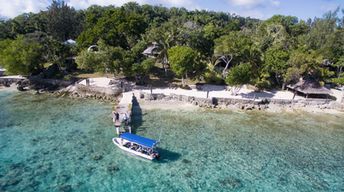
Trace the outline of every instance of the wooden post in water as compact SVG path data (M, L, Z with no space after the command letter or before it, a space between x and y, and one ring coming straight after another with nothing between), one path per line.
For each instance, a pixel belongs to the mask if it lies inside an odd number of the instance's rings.
M117 135L120 135L120 131L119 128L121 127L116 126L116 131Z

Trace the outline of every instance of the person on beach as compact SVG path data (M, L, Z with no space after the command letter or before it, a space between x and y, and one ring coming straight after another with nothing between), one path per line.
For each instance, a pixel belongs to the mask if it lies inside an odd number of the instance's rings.
M112 112L113 123L115 123L116 119L115 115L115 111Z
M119 113L117 112L115 112L115 120L118 121L119 121Z
M127 113L124 113L123 120L126 124L128 120L128 116Z
M118 120L119 122L119 116L118 112L114 111L113 111L112 115L113 119L113 121L115 124Z

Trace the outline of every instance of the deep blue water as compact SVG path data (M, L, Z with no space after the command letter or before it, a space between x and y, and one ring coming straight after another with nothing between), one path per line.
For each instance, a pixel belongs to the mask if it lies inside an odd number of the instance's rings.
M59 98L0 90L0 191L344 191L344 115L335 115L296 113L278 113L254 112L244 113L232 112L143 110L136 106L134 116L134 127L137 134L157 139L161 137L160 150L162 158L159 162L151 162L129 155L115 147L111 140L115 133L110 115L112 104L91 100Z

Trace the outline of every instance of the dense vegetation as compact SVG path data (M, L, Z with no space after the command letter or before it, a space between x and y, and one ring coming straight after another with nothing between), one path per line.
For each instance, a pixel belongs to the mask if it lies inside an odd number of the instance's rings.
M333 82L344 85L344 18L338 17L344 10L337 9L326 14L321 18L306 21L290 16L276 15L264 21L218 12L202 11L189 11L183 8L167 8L159 6L141 5L132 2L119 7L110 6L104 7L92 6L85 10L77 10L67 5L62 1L53 1L47 10L36 14L26 13L9 20L0 20L0 64L6 68L9 73L29 75L41 74L49 64L53 64L61 70L70 72L72 68L66 59L74 57L79 69L90 72L103 72L124 75L128 77L135 77L140 80L153 75L162 78L174 76L182 79L187 78L201 80L212 83L226 83L233 86L249 83L260 88L282 87L289 83L297 82L300 77L309 78L322 82ZM147 57L141 53L155 42L159 48L154 57ZM77 40L77 47L64 42L69 39ZM97 45L96 50L87 49L92 45Z

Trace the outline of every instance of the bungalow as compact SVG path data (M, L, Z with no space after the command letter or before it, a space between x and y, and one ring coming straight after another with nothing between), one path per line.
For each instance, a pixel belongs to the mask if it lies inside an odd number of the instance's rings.
M152 44L145 49L142 53L144 55L150 57L155 57L159 55L160 54L159 49L160 48L158 44L159 43L153 42Z
M67 40L62 44L73 46L77 45L76 44L76 41L72 39L69 39Z

